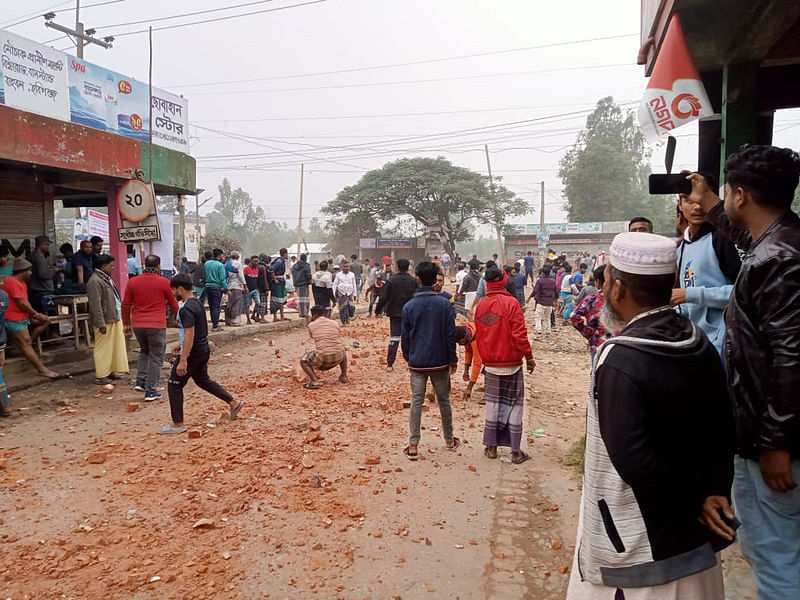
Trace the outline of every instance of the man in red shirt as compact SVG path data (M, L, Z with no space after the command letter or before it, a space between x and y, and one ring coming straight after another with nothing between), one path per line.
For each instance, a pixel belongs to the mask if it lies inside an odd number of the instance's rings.
M5 316L5 327L16 341L25 357L37 370L42 375L49 378L57 378L58 374L45 366L37 355L33 348L33 343L47 327L49 323L48 317L36 311L29 302L26 281L32 276L32 264L22 257L15 257L13 264L13 275L4 280L2 288L9 296L9 304ZM31 323L35 324L33 329L29 331Z
M164 397L157 387L165 353L166 341L166 309L168 305L173 314L178 315L179 307L170 287L169 279L160 275L160 257L150 254L145 260L145 268L142 274L128 281L122 305L122 318L126 335L130 335L132 331L140 346L140 353L134 390L145 393L145 402L153 401Z
M485 396L486 410L484 435L485 455L491 459L497 459L497 446L510 446L512 453L511 462L518 465L531 457L521 449L524 390L524 379L521 360L525 358L527 371L533 373L535 363L527 334L523 312L517 299L506 292L505 285L507 276L503 270L497 267L491 267L486 270L487 294L478 304L475 310L475 323L478 349L484 363L485 373Z

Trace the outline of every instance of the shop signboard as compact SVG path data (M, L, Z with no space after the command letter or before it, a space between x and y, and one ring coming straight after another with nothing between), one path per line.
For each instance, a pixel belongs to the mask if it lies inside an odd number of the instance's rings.
M401 249L409 249L414 247L414 238L378 238L376 241L376 248Z
M185 99L153 87L151 102L149 85L113 71L0 29L0 104L142 141L148 141L150 131L150 105L152 104L153 126L153 144L189 154L188 105Z
M372 249L376 248L376 238L360 238L359 241L359 249Z

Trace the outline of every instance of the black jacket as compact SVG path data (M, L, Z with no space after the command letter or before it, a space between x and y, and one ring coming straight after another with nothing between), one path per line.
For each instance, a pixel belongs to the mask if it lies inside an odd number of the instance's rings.
M311 284L312 275L309 263L305 261L297 261L292 267L291 275L295 288L300 287L307 286Z
M736 423L738 451L743 458L757 459L763 450L788 450L793 459L800 459L800 219L793 213L787 213L776 221L755 243L748 232L736 229L728 221L721 201L709 214L708 220L746 252L726 313L726 333L724 352L728 381Z
M393 274L383 288L376 310L376 315L382 312L388 316L398 318L402 317L403 306L412 298L417 288L417 284L416 279L406 272L398 272Z
M705 498L712 495L729 497L733 478L734 428L720 356L702 331L685 317L666 307L636 318L615 337L600 345L594 366L592 392L587 414L586 462L582 506L583 523L579 536L579 566L582 579L622 588L660 585L715 566L715 552L728 544L697 521Z

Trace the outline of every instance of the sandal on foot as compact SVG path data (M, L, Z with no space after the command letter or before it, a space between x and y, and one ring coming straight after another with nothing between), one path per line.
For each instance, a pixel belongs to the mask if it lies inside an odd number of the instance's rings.
M452 445L446 445L446 449L452 451L456 450L460 445L461 443L459 438L454 436L453 440Z
M417 461L418 459L418 452L413 452L415 453L410 452L410 446L407 446L403 451L404 455L411 461Z
M244 406L245 402L244 400L241 400L235 408L231 408L230 413L230 420L234 420L237 418L238 414L243 406Z
M497 456L497 452L496 448L493 453L488 447L484 447L484 453L487 458L492 459L497 459L498 455Z
M342 376L339 378L339 382L343 384L345 384L349 383L349 381L348 377Z
M320 389L321 386L319 384L311 382L307 382L309 383L305 383L302 387L305 389L311 390L315 390Z
M519 464L523 463L531 458L531 456L525 452L524 451L520 451L520 455L515 458L512 457L511 463L515 464Z
M184 426L179 427L175 427L171 424L167 424L158 430L157 434L179 434L187 431L187 428Z

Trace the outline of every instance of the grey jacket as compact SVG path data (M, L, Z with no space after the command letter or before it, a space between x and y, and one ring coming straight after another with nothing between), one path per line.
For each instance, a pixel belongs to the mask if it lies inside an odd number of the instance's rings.
M90 320L91 324L95 327L100 328L120 320L120 313L118 308L119 296L117 289L109 277L103 272L99 270L94 270L94 276L90 278L86 285L87 289Z
M54 279L56 274L50 263L50 259L37 249L31 253L29 258L33 268L31 277L28 284L31 291L52 293L54 290Z

